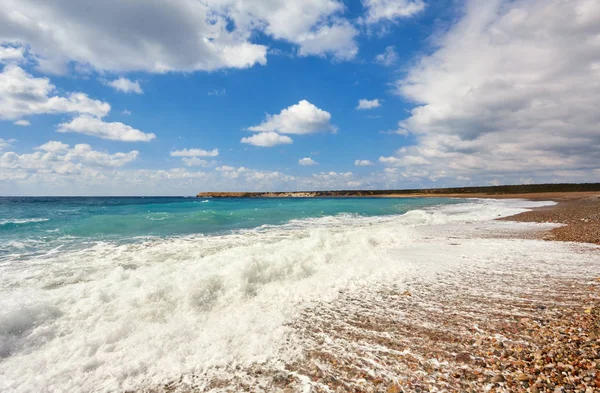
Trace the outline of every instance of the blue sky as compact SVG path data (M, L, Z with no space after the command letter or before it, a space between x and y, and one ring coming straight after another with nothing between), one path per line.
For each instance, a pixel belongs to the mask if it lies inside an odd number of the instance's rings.
M600 6L593 1L492 0L484 4L473 1L369 0L358 1L314 0L299 3L280 0L182 0L149 3L137 0L128 3L62 0L44 6L34 1L1 0L0 27L0 195L191 195L201 191L407 188L562 181L576 182L597 181L600 173L599 118L595 109L600 93Z

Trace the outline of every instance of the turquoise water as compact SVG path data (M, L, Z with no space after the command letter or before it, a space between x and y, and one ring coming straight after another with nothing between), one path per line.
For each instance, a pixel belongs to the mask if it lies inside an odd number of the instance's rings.
M277 198L253 199L214 199L153 197L101 198L82 197L78 198L49 197L45 198L29 197L18 198L5 197L0 199L0 258L18 255L28 255L87 246L99 241L119 242L134 242L153 237L169 237L196 234L210 235L263 226L284 224L294 220L346 214L361 216L375 216L401 214L411 210L439 204L458 203L457 200L438 198L433 199L413 198L400 199L388 198L342 198L304 199Z

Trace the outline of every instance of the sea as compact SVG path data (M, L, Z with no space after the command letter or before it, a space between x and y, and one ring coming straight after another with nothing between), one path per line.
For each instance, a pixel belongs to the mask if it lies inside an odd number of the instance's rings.
M441 273L470 263L493 264L507 246L479 235L492 226L506 228L520 224L492 220L551 203L510 200L432 198L294 198L211 199L176 197L0 197L0 392L102 392L147 391L194 374L201 383L218 375L221 380L255 364L283 365L302 357L305 349L293 329L294 322L316 305L332 301L344 294L385 283L401 284L416 277L434 280ZM520 253L533 252L528 244L514 243ZM463 247L457 247L456 233L466 233ZM473 262L468 255L482 255L488 253Z

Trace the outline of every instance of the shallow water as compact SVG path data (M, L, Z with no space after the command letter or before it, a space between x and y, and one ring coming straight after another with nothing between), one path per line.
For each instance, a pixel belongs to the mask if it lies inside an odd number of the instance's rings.
M26 253L43 253L55 249L77 249L101 241L120 243L138 242L151 237L163 238L197 234L209 235L230 233L236 230L255 228L266 225L281 225L294 220L332 216L343 214L364 217L401 214L413 209L442 204L461 203L455 199L425 199L421 198L393 199L352 198L294 199L287 198L275 199L211 199L158 197L83 197L79 198L61 197L0 197L0 261L12 255L22 257Z

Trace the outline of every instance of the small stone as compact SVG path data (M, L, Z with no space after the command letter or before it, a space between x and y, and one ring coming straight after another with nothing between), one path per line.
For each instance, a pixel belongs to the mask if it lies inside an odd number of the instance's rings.
M400 387L396 384L391 384L386 391L386 393L401 393L401 391Z
M517 377L518 380L523 382L524 381L529 381L530 377L527 375L523 374L519 374Z
M500 374L495 376L491 379L492 384L493 383L500 383L505 381L505 379L503 375Z
M462 352L456 355L456 361L459 362L463 362L465 363L470 362L471 358L471 357L470 353L466 352Z

